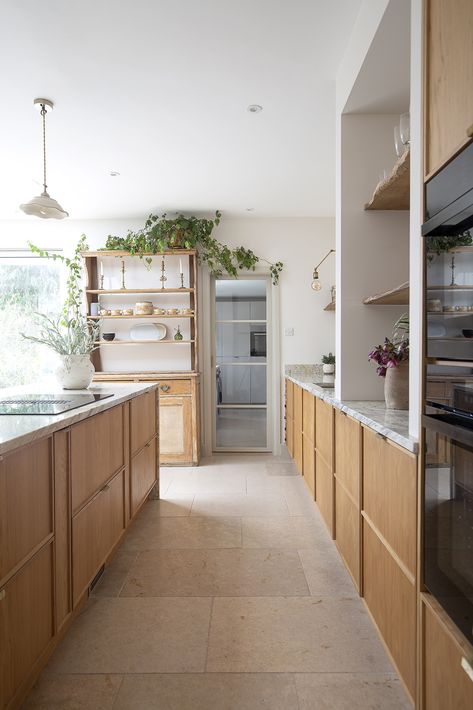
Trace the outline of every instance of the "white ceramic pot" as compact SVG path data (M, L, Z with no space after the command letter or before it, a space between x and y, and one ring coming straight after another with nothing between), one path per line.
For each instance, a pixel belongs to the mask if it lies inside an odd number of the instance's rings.
M61 357L61 363L56 371L56 376L63 389L84 389L88 388L92 380L95 370L89 355L65 355Z
M333 364L323 364L323 373L326 374L333 374L335 371L335 365Z
M398 410L409 410L409 368L408 361L404 361L394 368L388 368L386 373L384 390L385 394L386 408Z

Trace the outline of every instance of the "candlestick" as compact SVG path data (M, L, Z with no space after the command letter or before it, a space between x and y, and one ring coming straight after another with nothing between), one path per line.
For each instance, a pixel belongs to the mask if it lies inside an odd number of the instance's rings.
M165 287L165 282L167 281L167 277L165 275L165 261L164 257L163 257L161 265L161 275L160 280L162 285L161 286L162 289L166 288Z
M184 289L184 276L182 272L180 274L180 288L183 289Z
M103 277L104 275L103 262L100 262L100 276Z
M121 264L122 282L121 289L126 289L125 282L125 263L123 257L121 260Z
M104 277L103 273L100 277L100 287L99 285L100 290L103 290L104 288Z
M181 276L183 273L182 260L180 257L179 262L180 272Z

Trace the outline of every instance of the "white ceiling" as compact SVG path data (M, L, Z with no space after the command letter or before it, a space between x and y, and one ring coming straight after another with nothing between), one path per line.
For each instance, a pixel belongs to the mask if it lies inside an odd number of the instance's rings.
M17 206L40 192L41 172L40 120L32 104L35 96L53 99L57 107L47 121L50 193L76 218L140 217L152 210L180 210L198 213L220 209L228 216L245 216L247 208L254 208L252 216L326 216L334 213L334 78L362 0L47 0L2 0L0 7L0 94L2 98L0 149L3 170L0 179L0 219L20 217ZM255 102L265 107L261 114L249 114L245 108ZM120 171L121 177L109 177L110 170Z

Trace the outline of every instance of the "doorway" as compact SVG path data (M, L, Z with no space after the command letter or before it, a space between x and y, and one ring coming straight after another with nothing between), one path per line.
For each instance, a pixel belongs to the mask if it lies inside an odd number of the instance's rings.
M220 278L213 280L213 329L213 451L271 451L271 429L271 335L270 280L264 277L240 279Z

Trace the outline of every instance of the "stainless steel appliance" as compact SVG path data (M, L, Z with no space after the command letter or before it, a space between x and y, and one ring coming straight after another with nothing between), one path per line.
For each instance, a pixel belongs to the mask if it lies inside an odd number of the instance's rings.
M424 307L426 328L423 420L425 449L423 539L424 564L423 569L423 582L428 591L435 597L469 640L473 643L473 144L470 145L427 183L425 191L426 221L423 226L425 261L425 284Z

